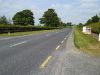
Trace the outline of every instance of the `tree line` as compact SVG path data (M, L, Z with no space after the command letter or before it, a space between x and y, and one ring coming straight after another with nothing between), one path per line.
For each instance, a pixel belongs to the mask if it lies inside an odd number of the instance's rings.
M83 23L79 23L78 25L81 29L83 26L87 26L91 27L91 31L94 33L99 34L100 32L100 16L98 15L96 15L92 17L85 22L87 23L81 24Z
M46 27L64 27L68 25L71 25L70 21L69 23L65 23L61 21L61 20L58 16L58 15L55 10L56 9L48 9L48 10L44 12L43 16L39 19L40 24L41 24ZM12 18L13 24L16 25L28 26L32 25L30 26L34 26L35 21L33 20L35 19L34 16L33 12L31 10L25 9L27 10L23 10L16 13ZM4 24L5 25L9 24L9 23L6 17L5 16L1 16L3 17L0 17L0 24Z
M95 14L97 15L93 16L84 23L79 23L78 26L84 26L85 25L86 26L91 24L100 22L100 18L99 15Z
M84 24L87 25L94 23L99 22L100 22L100 17L97 15L96 15L92 17Z
M5 16L1 16L0 19L0 24L7 25L9 24L9 22Z

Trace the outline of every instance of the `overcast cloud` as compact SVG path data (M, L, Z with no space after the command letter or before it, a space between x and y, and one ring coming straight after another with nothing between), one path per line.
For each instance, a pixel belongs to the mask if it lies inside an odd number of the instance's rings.
M59 17L65 22L71 22L76 23L83 22L83 23L92 16L93 16L100 13L100 0L0 0L0 16L4 15L8 17L8 18L12 18L12 17L15 13L24 9L28 9L32 10L33 14L34 13L36 25L37 23L38 25L39 21L38 19L43 15L44 11L45 11L49 8L54 8L58 14Z

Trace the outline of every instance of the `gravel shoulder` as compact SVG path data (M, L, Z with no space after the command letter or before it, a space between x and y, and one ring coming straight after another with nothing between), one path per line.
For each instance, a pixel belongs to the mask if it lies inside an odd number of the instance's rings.
M61 50L56 51L52 54L53 56L52 60L49 62L45 69L40 69L40 72L35 72L31 71L30 75L100 75L100 57L97 58L97 57L92 56L88 55L83 52L82 52L79 50L75 48L73 41L73 34L71 34L64 44L63 46L65 47L61 48L59 49Z

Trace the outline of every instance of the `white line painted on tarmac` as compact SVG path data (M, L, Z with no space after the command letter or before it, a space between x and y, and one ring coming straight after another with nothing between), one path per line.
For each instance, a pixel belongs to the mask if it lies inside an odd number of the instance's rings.
M47 37L51 35L47 34L46 37L47 35Z
M65 41L60 42L63 44L64 42Z
M47 59L43 62L44 63L40 65L40 69L46 68L44 67L48 64L49 60L53 57L52 56L48 56Z
M12 47L17 46L28 42L26 41L22 41L24 42L17 43L13 45L9 46Z
M66 37L67 38L69 35L66 36Z
M58 33L57 31L56 33Z
M21 37L30 36L34 34L29 34L29 35L17 36L11 37L0 39L2 41L3 40L7 40L15 38L20 38Z
M10 37L1 39L0 40L5 40L12 39L14 37Z
M71 32L65 37L67 37L73 32Z
M15 37L21 37L30 36L34 34L29 34L28 35L18 36Z
M56 49L57 51L60 47L60 46L59 44Z

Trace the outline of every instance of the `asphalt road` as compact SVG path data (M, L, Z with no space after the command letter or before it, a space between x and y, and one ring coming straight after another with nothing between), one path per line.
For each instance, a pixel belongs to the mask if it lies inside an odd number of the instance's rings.
M63 49L63 45L62 47L59 45L65 41L62 41L68 39L64 37L68 37L68 36L71 31L71 29L65 29L63 30L54 32L50 32L37 35L32 35L20 37L10 38L11 37L2 38L1 36L0 41L0 75L30 75L31 70L32 71L37 72L41 70L41 68L45 68L45 66L49 60L50 59L51 59L50 55L58 49L60 48Z

